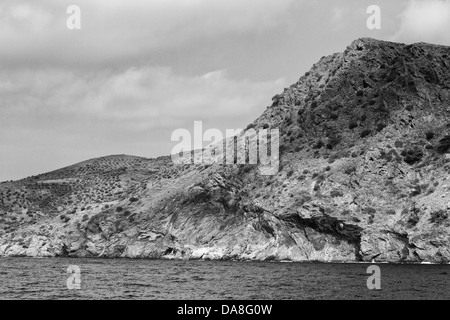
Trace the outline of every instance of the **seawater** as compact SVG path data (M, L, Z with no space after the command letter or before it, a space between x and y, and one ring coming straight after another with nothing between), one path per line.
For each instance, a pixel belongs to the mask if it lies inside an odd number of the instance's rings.
M379 264L381 272L381 290L368 290L367 279L371 276L367 272L368 264L299 263L258 262L202 261L150 260L110 259L32 258L0 258L0 299L162 299L166 300L179 299L227 299L285 299L450 299L450 265ZM80 268L80 290L69 290L67 284L68 277L67 268L73 264Z

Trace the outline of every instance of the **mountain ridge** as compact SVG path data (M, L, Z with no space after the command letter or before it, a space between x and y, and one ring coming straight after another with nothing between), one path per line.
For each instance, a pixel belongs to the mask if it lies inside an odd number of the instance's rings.
M256 165L175 165L168 156L154 159L120 155L96 158L41 175L0 184L0 256L50 256L190 259L324 261L448 262L450 258L449 220L450 200L450 156L450 47L420 43L411 45L361 38L352 42L345 51L321 58L298 82L273 97L271 105L247 129L280 128L280 171L275 176L260 176Z

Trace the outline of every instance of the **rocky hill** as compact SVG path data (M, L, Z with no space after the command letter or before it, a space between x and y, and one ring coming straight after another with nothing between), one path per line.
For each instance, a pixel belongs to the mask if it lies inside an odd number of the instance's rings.
M127 156L112 156L88 161L63 169L18 181L0 183L0 256L19 256L126 257L134 258L330 261L450 262L450 48L422 43L406 45L363 38L356 40L343 52L324 57L293 85L274 97L272 105L246 129L280 128L280 171L274 176L262 176L256 165L176 165L167 157L149 159Z

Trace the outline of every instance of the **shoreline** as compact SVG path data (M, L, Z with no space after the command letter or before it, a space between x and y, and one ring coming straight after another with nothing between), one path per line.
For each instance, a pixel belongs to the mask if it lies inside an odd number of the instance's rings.
M441 266L450 265L450 262L444 263L439 263L426 261L420 262L407 261L403 262L375 261L374 262L362 261L330 261L310 260L300 261L278 260L261 260L217 259L185 259L163 258L140 258L118 257L76 257L64 256L44 257L22 256L0 256L0 259L68 259L79 260L83 259L92 260L137 260L160 261L173 261L196 262L229 262L252 263L281 263L308 264L360 264L375 265L379 264L394 265L439 265Z

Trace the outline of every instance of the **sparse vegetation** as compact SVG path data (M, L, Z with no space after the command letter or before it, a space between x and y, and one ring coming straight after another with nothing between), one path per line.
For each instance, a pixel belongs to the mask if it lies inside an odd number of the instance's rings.
M441 224L443 221L448 219L448 212L444 210L438 210L433 212L429 215L431 216L429 221L432 223L437 224Z
M413 165L421 161L424 155L423 151L418 148L414 148L414 149L403 150L401 154L404 158L404 160L407 164L412 165Z

